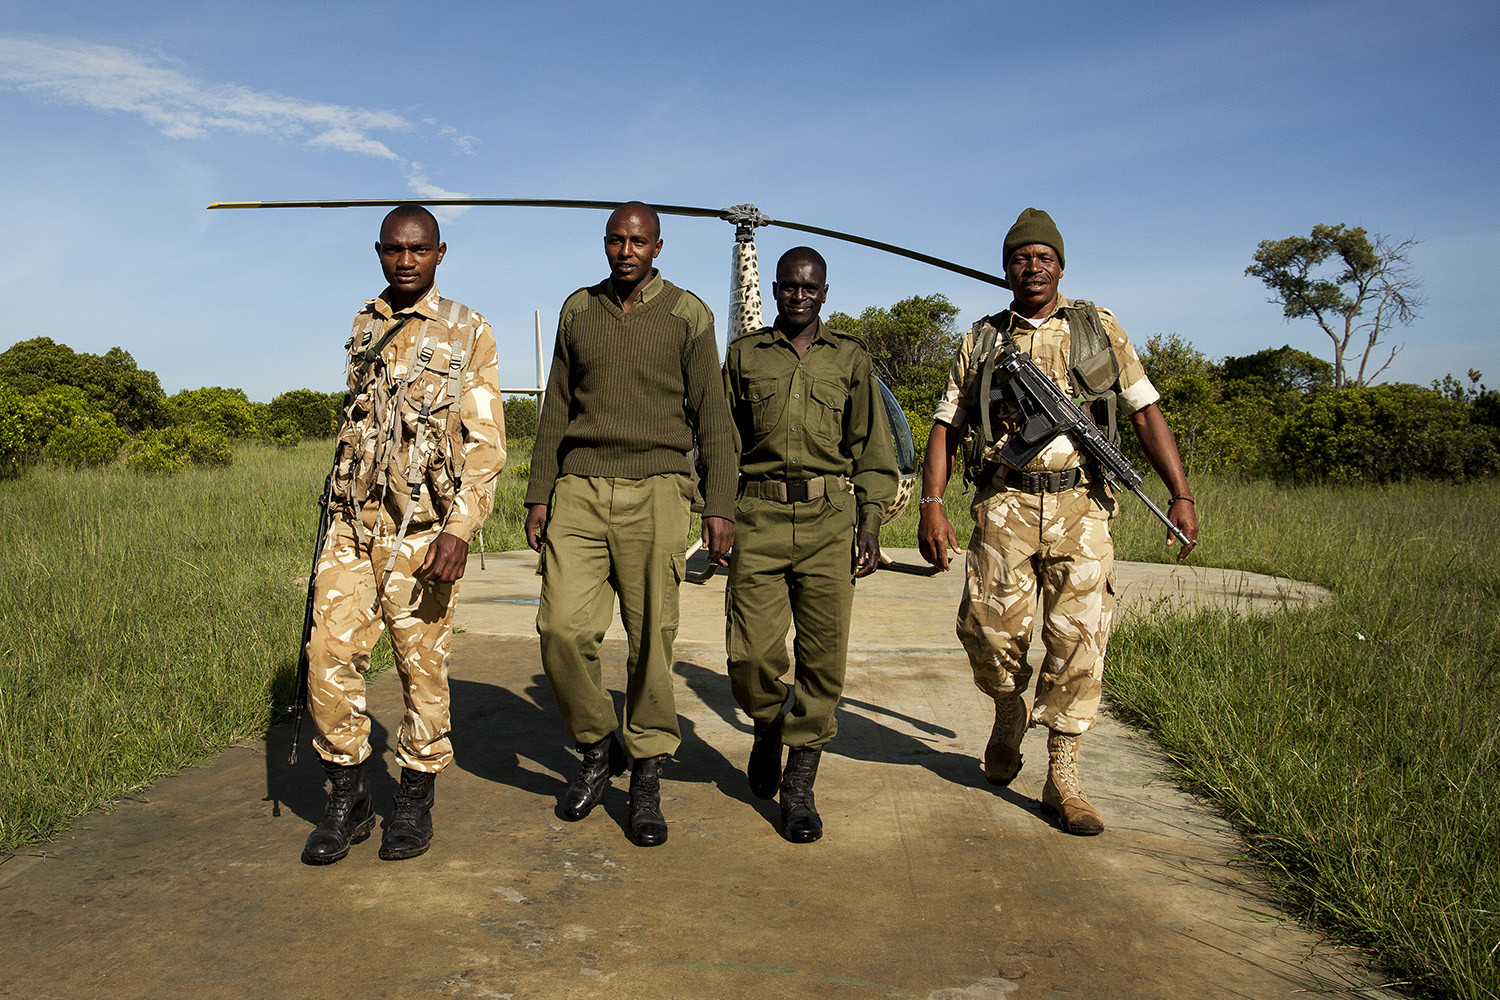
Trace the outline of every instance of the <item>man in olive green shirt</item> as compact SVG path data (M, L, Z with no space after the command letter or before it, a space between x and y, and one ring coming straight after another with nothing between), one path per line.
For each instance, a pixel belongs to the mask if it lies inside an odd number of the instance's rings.
M772 289L779 309L775 325L736 339L727 350L724 385L731 410L741 478L727 600L728 668L736 701L754 721L755 739L747 770L753 795L768 800L780 789L783 837L795 843L811 843L823 834L812 791L821 751L836 733L835 709L842 691L855 578L872 572L878 564L878 533L883 514L897 495L897 473L893 441L866 347L857 336L824 327L819 317L827 292L825 260L814 249L798 246L780 257ZM796 620L792 698L781 678L791 667L784 642L791 621ZM781 746L790 748L784 774L781 768Z

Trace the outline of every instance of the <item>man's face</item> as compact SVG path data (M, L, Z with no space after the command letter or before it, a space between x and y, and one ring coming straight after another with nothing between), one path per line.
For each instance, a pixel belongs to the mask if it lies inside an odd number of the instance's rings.
M812 324L818 319L828 291L825 272L813 260L794 260L778 267L776 280L773 284L773 291L779 314L789 326L800 330Z
M1062 275L1062 267L1055 250L1044 244L1030 244L1014 250L1006 263L1006 276L1013 292L1016 311L1026 318L1034 318L1048 310L1057 298L1059 281Z
M616 211L608 220L604 242L612 279L628 286L638 286L649 276L653 261L663 247L658 227L653 219L643 213L631 211Z
M384 275L394 296L402 307L413 303L428 291L435 279L435 272L446 251L446 244L439 243L430 221L419 217L398 217L386 221L382 226L380 240L376 245Z

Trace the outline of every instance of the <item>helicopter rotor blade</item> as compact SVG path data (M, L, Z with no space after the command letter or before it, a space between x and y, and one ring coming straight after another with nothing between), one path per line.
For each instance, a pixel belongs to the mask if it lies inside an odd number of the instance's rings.
M918 261L1009 289L1009 284L1005 279L985 272L919 252L887 243L820 227L772 219L767 225L805 232L866 246Z
M391 207L407 204L442 207L524 207L593 209L612 210L625 203L617 201L561 199L406 198L402 199L372 199L218 202L208 205L209 209L295 208L336 208ZM723 210L708 209L683 206L653 205L654 209L660 213L694 217L723 218Z
M612 210L625 203L613 201L562 199L446 198L406 198L402 199L371 199L218 202L208 205L209 209L392 207L405 204L417 204L438 207L514 207L565 208ZM992 274L896 245L826 228L762 217L757 224L774 226L808 233L868 247L908 258L1004 288L1010 287L1005 279ZM669 205L652 205L657 212L672 215L738 221L731 217L732 210Z

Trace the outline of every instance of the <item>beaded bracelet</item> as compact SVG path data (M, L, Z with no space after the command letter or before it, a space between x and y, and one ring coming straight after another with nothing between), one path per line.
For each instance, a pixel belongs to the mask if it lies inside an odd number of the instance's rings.
M1185 501L1196 506L1195 501L1192 497L1180 496L1173 496L1171 499L1172 504L1179 501Z
M930 503L942 503L942 497L932 497L928 496L926 497L921 497L919 501L919 505Z

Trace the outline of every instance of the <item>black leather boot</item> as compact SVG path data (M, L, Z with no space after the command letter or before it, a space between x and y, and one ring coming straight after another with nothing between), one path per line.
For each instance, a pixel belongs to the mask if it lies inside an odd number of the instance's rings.
M782 835L792 843L813 843L823 835L823 825L815 806L813 788L821 755L821 749L792 748L789 752L781 784L780 804L782 816Z
M588 745L578 745L583 758L580 770L566 791L560 809L562 817L570 822L584 819L602 799L611 777L621 774L625 768L624 750L615 734Z
M400 786L394 798L394 812L384 831L379 857L384 860L403 860L419 856L428 850L434 830L430 812L435 800L435 773L417 771L402 767Z
M660 845L668 839L668 827L661 810L660 797L660 775L666 755L634 760L631 775L628 831L630 840L638 846L647 847Z
M776 796L782 768L782 745L781 738L784 716L780 714L771 722L754 721L754 742L749 758L747 768L750 790L757 799L768 800Z
M302 856L304 864L324 865L336 862L346 856L352 844L367 837L375 822L372 800L365 776L363 763L356 765L342 765L324 761L322 765L331 783L325 816L306 841Z

